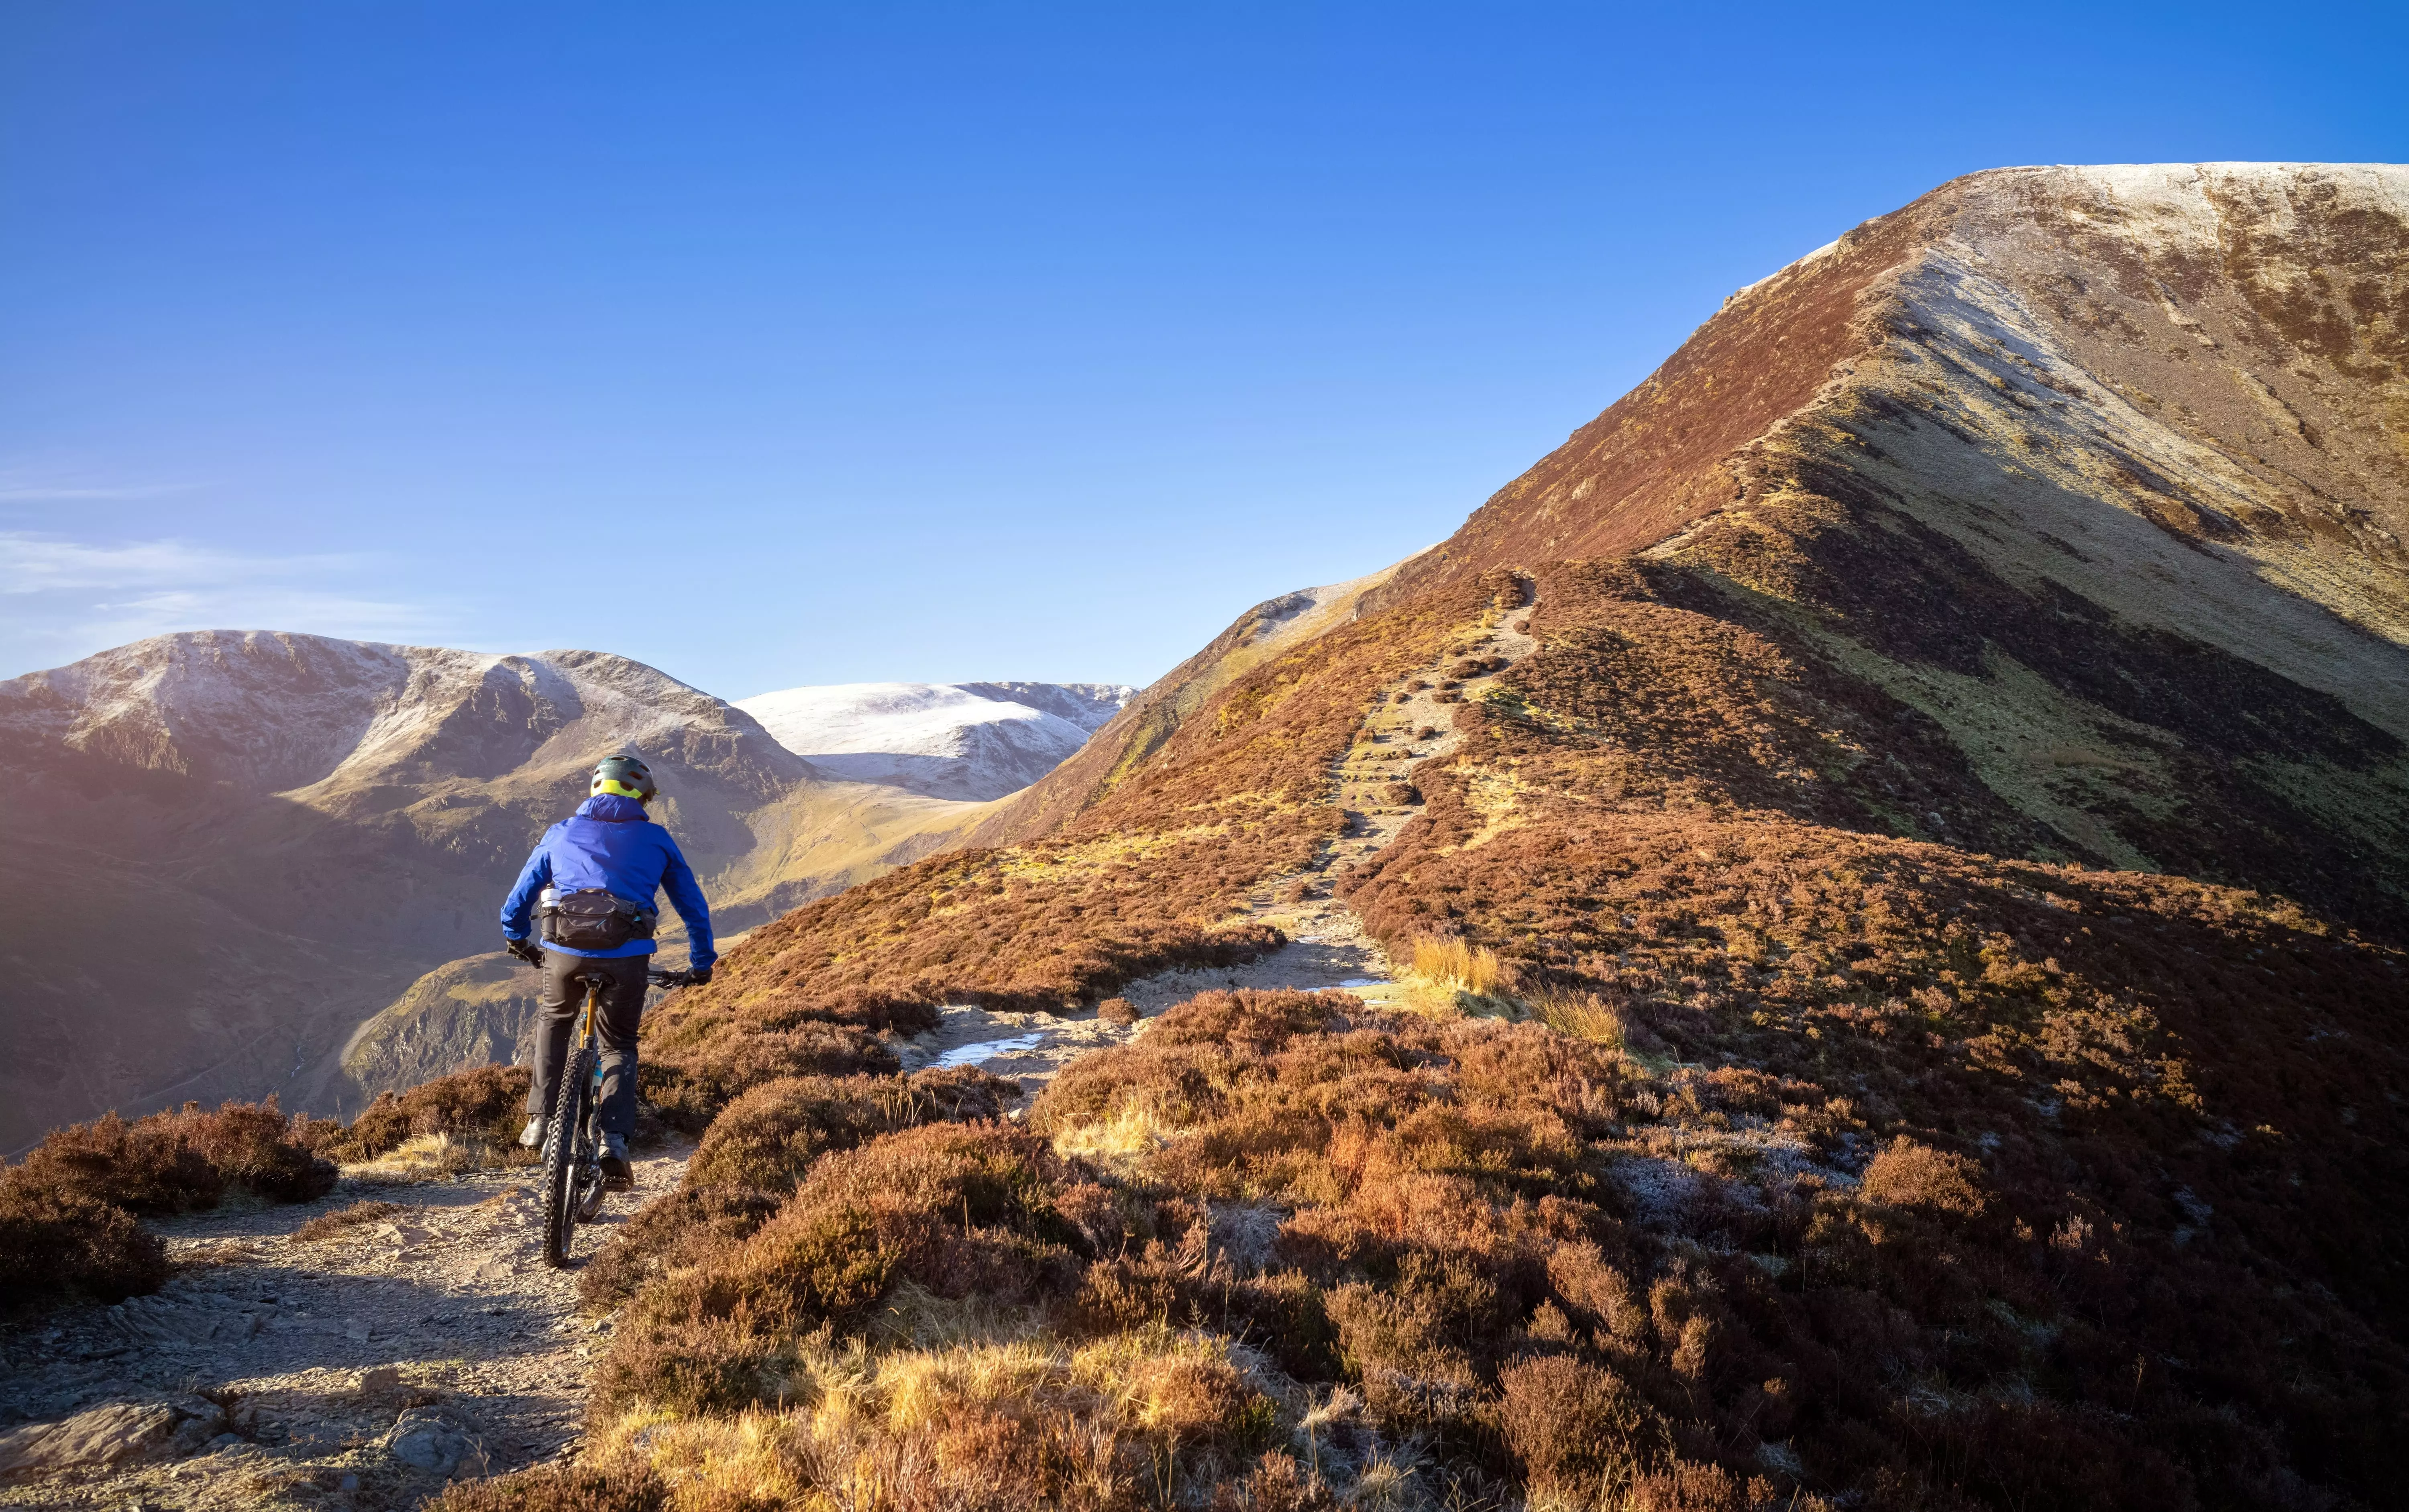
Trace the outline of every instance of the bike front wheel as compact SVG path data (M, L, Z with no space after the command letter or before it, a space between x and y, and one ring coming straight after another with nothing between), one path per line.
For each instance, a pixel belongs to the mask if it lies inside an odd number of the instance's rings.
M568 1265L587 1163L583 1147L596 1053L590 1046L581 1046L565 1059L543 1146L542 1202L544 1260L555 1268Z

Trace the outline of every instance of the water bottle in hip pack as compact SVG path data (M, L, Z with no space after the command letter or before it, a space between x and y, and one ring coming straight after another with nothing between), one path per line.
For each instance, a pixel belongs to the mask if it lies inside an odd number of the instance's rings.
M545 943L571 950L595 951L616 949L637 939L652 939L657 919L656 912L627 901L601 888L588 888L561 893L546 888L540 901L538 912Z

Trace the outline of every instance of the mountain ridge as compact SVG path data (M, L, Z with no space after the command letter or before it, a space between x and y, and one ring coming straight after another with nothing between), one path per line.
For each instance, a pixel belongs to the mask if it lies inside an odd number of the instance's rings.
M138 641L0 684L0 755L17 774L24 811L6 902L24 924L9 1026L26 1053L0 1080L11 1092L0 1148L115 1103L281 1092L289 1107L331 1111L454 1069L442 1057L516 1035L499 1021L425 1034L426 1004L449 999L412 979L456 966L473 976L493 935L493 911L537 834L582 798L592 761L616 749L638 748L662 775L661 813L705 879L725 934L928 852L981 814L981 805L856 780L794 756L744 711L637 662L594 652L480 653L271 632L191 632Z
M1073 754L1136 692L1123 685L1093 684L972 683L945 684L875 683L801 686L742 699L738 706L758 718L783 746L834 777L898 785L931 797L978 801L1002 799L1042 778Z
M1612 1475L1657 1505L2133 1506L2380 1503L2409 1360L2399 1344L2408 1046L2393 1013L2405 973L2398 536L2409 282L2409 169L2173 167L1998 171L1958 180L1738 295L1651 378L1480 509L1449 542L1291 615L1285 599L1251 611L955 849L768 924L658 1016L664 1048L692 1056L775 1022L932 1021L941 1003L1076 1016L1141 981L1193 984L1348 914L1388 950L1397 976L1331 995L1201 990L1134 1044L1074 1064L1028 1110L1046 1147L1151 1195L1146 1253L1105 1238L1059 1281L1019 1277L1007 1336L1144 1352L1129 1328L1176 1311L1219 1363L1260 1338L1305 1401L1345 1390L1376 1445L1420 1444L1456 1486L1575 1497ZM704 1402L678 1383L839 1367L744 1309L788 1305L781 1266L850 1193L916 1202L900 1142L782 1181L763 1228L682 1229L598 1387L597 1410L627 1425L661 1400L698 1414L674 1443L614 1438L604 1462L649 1485L768 1401L745 1387ZM950 1220L878 1305L936 1307L946 1257L1079 1211L1089 1174L1003 1132L945 1147L1026 1174L1028 1215ZM842 1304L804 1300L801 1321L862 1338L885 1378L940 1368L919 1332L871 1332ZM864 1429L880 1451L1005 1463L965 1439ZM2204 215L2248 255L2201 258L2177 235ZM1215 1216L1242 1202L1273 1209L1249 1250ZM1119 1450L1161 1454L1144 1423L1113 1421ZM1032 1388L1036 1421L1093 1419ZM821 1427L792 1418L802 1476ZM1437 1023L1369 1005L1403 995ZM1025 1436L1012 1452L1073 1475Z

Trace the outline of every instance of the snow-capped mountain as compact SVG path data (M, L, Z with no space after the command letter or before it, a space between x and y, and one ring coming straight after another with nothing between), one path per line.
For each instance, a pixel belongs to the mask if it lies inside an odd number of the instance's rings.
M860 789L801 761L743 712L636 661L584 650L498 655L259 632L192 632L140 641L62 668L0 682L0 769L10 773L9 866L0 868L0 916L7 919L0 1029L14 1051L0 1070L0 1149L116 1104L135 1113L178 1099L282 1094L287 1108L348 1109L374 1089L341 1053L349 1038L424 973L498 946L498 905L536 837L582 799L596 758L627 748L649 761L663 788L656 809L700 873L724 935L941 846L978 810L895 788ZM400 1086L454 1068L385 1045L371 1060Z
M833 777L899 786L939 799L987 800L1019 790L1041 779L1075 753L1136 693L1120 684L992 682L948 684L878 683L806 686L778 691L738 701L783 747Z

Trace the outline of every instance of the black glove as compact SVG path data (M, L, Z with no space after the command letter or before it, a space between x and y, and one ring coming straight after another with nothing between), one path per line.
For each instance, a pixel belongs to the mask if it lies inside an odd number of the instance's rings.
M506 953L530 965L541 967L543 959L541 948L529 937L513 940L506 940Z
M713 977L713 967L708 964L690 968L687 972L688 985L697 986L708 985Z

